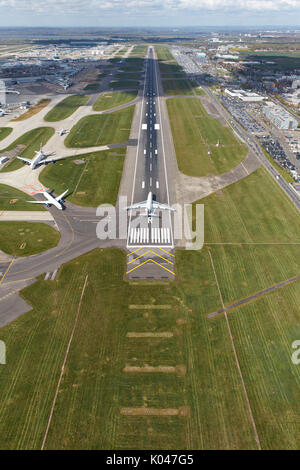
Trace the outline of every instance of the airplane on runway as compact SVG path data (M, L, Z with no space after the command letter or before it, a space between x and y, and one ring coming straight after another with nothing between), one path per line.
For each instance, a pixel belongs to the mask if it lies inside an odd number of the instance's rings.
M147 217L148 217L148 223L152 223L152 217L160 217L154 213L156 209L161 210L166 210L175 211L175 209L166 204L163 204L153 200L153 193L149 191L146 202L145 200L139 203L137 203L127 207L126 210L132 210L136 209L145 208L145 213L141 215Z
M26 201L29 203L38 204L42 204L46 206L47 207L51 207L49 206L54 205L57 209L62 210L65 208L63 204L64 201L63 198L67 193L68 189L60 195L56 197L52 196L51 192L47 190L46 190L41 193L45 196L46 200L44 201Z
M54 163L58 160L62 160L60 158L45 160L48 157L55 154L54 152L50 153L47 154L43 152L42 147L42 143L39 151L34 151L37 155L31 160L23 157L17 156L17 158L26 164L29 165L32 170L39 166L43 164L46 165L49 163Z
M63 135L68 133L68 130L64 129L61 129L61 130L57 132L59 136L63 136Z

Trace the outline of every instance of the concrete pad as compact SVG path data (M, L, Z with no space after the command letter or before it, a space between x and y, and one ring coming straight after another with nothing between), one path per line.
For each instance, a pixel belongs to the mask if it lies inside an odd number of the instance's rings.
M35 221L33 222L42 221L54 221L54 219L50 212L46 211L4 211L0 213L0 222L7 221Z

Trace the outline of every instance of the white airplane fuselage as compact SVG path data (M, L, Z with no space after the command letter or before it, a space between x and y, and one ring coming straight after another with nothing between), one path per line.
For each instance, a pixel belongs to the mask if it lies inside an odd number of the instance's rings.
M147 217L151 219L153 206L153 196L152 192L149 192L147 198L146 213Z
M34 157L30 166L31 169L35 169L38 165L46 156L43 152L41 152L41 151L37 153L36 157Z
M64 209L60 201L57 201L55 197L54 197L49 193L46 191L43 193L47 200L49 200L45 202L46 207L47 206L54 205L58 210L62 210Z

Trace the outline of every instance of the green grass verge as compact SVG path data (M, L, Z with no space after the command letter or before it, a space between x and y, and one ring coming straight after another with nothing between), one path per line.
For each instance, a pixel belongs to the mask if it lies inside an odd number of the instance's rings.
M89 84L85 86L84 90L91 91L97 91L100 87L101 83L99 82L92 82L94 83L89 83Z
M137 90L134 91L106 93L100 94L93 106L94 111L100 111L113 108L124 104L128 103L133 100L137 97Z
M193 95L193 91L190 83L189 80L181 79L163 79L162 82L163 86L164 94L169 95Z
M155 48L158 60L165 61L174 60L174 58L170 50L169 46L163 45L156 45Z
M19 145L23 145L25 148L18 154L21 156L26 158L31 159L35 156L35 151L38 151L40 148L40 144L45 145L48 141L53 135L55 131L52 127L41 127L29 131L17 139L9 146L0 153L3 154L8 151L13 149ZM24 165L21 161L15 158L10 162L1 170L2 172L13 171L20 168Z
M140 80L142 77L141 78L141 73L129 72L122 72L118 73L113 77L121 80L132 79L136 79Z
M99 204L107 203L115 205L118 193L124 162L126 149L120 148L113 151L95 152L70 158L47 167L42 171L39 178L42 183L47 187L55 188L55 192L59 194L69 188L71 194L68 198L68 201L83 206L97 207ZM81 164L76 164L78 160L84 162Z
M139 87L139 82L134 80L120 80L118 81L112 81L109 83L109 87L113 89L120 89L125 88L123 89L130 88L135 88Z
M84 95L73 95L66 98L57 104L44 118L45 121L50 122L54 122L58 121L63 120L72 115L78 108L86 103L89 99L89 97Z
M128 141L130 132L132 119L134 110L134 106L130 106L130 107L108 114L86 116L79 121L71 130L65 141L66 147L81 148L92 146L99 146L109 144L119 143Z
M13 129L9 127L0 127L0 141L2 141L4 139L11 133Z
M221 125L218 120L209 116L198 99L172 98L167 100L167 105L173 136L178 164L180 171L188 175L195 176L204 176L208 174L220 174L226 172L240 163L245 157L247 153L247 148L236 139L230 129Z
M32 197L21 191L17 189L10 186L4 184L0 184L0 211L9 211L7 210L16 211L41 211L46 210L43 205L38 205L27 203L26 201L34 200Z
M58 244L60 237L60 233L53 228L43 223L15 222L0 222L0 250L8 254L18 256L27 256L36 254L52 248Z

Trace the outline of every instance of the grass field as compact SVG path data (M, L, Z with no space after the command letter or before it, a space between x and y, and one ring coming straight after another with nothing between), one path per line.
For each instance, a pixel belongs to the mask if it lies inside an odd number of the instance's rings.
M161 45L156 45L155 48L158 60L162 61L166 61L173 60L174 62L174 58L170 50L169 46Z
M29 131L17 139L9 146L0 153L3 154L8 151L13 149L19 145L23 145L24 149L18 154L21 156L30 159L35 155L35 151L38 151L40 148L40 144L45 145L48 141L53 135L55 131L52 127L41 127ZM1 170L2 172L11 171L21 168L24 164L18 159L13 159L11 163L9 163Z
M31 107L29 110L22 114L17 118L12 121L22 121L31 118L31 117L39 112L47 106L51 101L50 99L43 99L36 105Z
M300 220L295 210L263 168L248 177L201 201L205 206L205 246L201 252L180 250L176 252L176 281L168 283L125 282L123 278L125 267L125 253L119 250L96 250L64 266L56 281L40 281L24 290L22 296L35 307L32 311L0 331L1 337L6 343L10 361L0 371L5 387L0 389L0 435L1 449L41 448L65 353L74 323L86 275L88 279L50 425L45 448L54 449L257 449L255 435L236 362L237 357L261 447L265 449L296 449L300 446L298 393L300 382L300 368L291 363L291 344L300 335L299 312L300 292L299 281L228 314L228 324L224 316L208 321L207 314L221 307L216 278L225 304L299 273L298 246L291 243L300 243ZM124 366L142 367L146 364L152 366L178 367L177 373L124 373ZM135 414L136 407L162 410L160 416L139 416ZM138 338L137 333L161 333L169 336ZM181 416L163 416L170 410L181 409ZM120 413L125 406L133 413L127 416ZM232 352L231 333L237 356Z
M109 109L128 103L133 100L137 97L137 90L134 91L106 93L100 94L93 106L94 111L100 111Z
M78 310L79 301L87 274L88 278L71 346L64 368L64 372L45 445L48 449L257 449L256 442L233 352L227 325L224 317L208 322L206 314L221 305L208 249L201 252L179 251L176 256L177 281L170 283L128 283L123 280L126 254L119 250L96 250L64 266L56 281L41 281L23 291L24 298L34 306L33 311L1 330L1 339L5 341L9 355L8 364L0 369L1 377L6 386L0 389L0 440L2 449L41 448L65 353ZM299 448L297 428L299 409L298 393L300 372L290 361L290 344L300 333L297 309L300 298L299 284L280 291L281 303L276 293L260 300L258 306L249 305L228 316L262 449ZM237 258L228 259L227 246L209 246L223 293L222 273L230 283L232 271L243 267L236 261L242 259L241 247L235 247ZM124 366L142 367L146 364L153 366L178 367L178 373L125 373ZM180 416L138 416L134 414L134 407L182 410ZM246 268L260 267L261 272L266 272L264 260L250 255L251 265ZM136 333L160 333L169 332L168 337L138 339ZM122 407L130 407L132 416L121 415ZM226 223L230 225L232 208L228 206ZM209 223L220 225L217 216ZM280 266L282 258L278 252L277 256ZM130 332L135 335L130 338L126 335ZM261 279L256 278L258 288ZM130 308L141 305L146 308Z
M193 91L190 83L189 80L183 79L163 79L162 82L165 96L166 95L193 95Z
M84 90L91 91L97 91L100 87L101 84L100 81L95 81L97 82L90 83L85 86Z
M130 63L127 65L122 65L119 70L120 72L129 73L134 73L138 72L141 73L143 69L143 68L142 64L130 64Z
M69 188L71 194L66 200L82 206L96 207L101 204L106 203L115 204L117 198L122 172L126 149L120 148L113 151L95 152L82 156L78 155L74 158L70 158L51 166L47 166L41 173L39 178L42 183L47 187L55 188L55 192L59 194ZM75 164L79 161L82 160L82 164Z
M13 129L9 127L0 127L0 141L2 141L4 139L11 133Z
M139 82L135 80L119 80L117 81L112 81L109 83L109 87L113 89L121 89L134 88L138 88L139 86Z
M23 211L21 210L28 211L33 210L37 211L41 211L45 210L43 205L30 204L25 201L35 200L33 198L25 193L10 186L4 184L0 184L0 211L6 211L10 210Z
M8 254L18 256L24 256L33 255L54 247L58 244L60 237L60 233L50 226L43 223L15 222L0 222L0 250L1 250Z
M60 102L50 111L47 114L44 118L46 122L54 122L58 121L63 120L72 115L78 108L86 103L89 99L89 97L84 95L72 95L64 99Z
M66 147L82 148L92 146L99 146L109 144L119 143L128 141L130 132L134 108L134 105L127 108L107 114L87 116L83 118L73 127L65 140Z
M129 56L130 58L133 57L144 57L147 51L148 47L147 45L138 45L134 47Z
M129 80L136 79L140 80L142 77L141 78L141 73L131 72L120 72L116 74L114 78L116 78L121 80L125 79L123 80L131 79Z
M167 104L170 122L172 130L177 160L180 171L188 175L195 176L204 176L208 174L221 174L238 165L245 157L247 153L247 148L238 141L233 135L230 129L221 125L218 120L209 116L198 99L188 98L172 98L167 100Z

